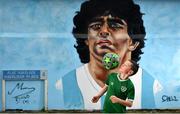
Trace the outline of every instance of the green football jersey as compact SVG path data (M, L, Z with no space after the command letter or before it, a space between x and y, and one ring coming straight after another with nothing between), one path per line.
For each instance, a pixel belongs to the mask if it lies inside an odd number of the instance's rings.
M108 80L107 78L106 83L108 86L107 94L106 94L103 110L106 113L121 112L121 113L126 111L126 106L122 105L118 103L112 103L110 99L110 96L114 95L115 96L119 98L124 100L128 99L132 101L134 100L135 92L134 86L131 80L129 79L125 80L121 80L118 73L112 73L108 76Z

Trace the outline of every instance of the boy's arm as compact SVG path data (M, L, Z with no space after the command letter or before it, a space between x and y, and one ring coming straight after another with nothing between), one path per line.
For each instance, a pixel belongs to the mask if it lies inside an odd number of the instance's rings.
M99 97L100 95L100 97L107 91L108 85L105 84L104 86L98 94Z
M118 103L128 107L131 107L133 103L133 101L128 100L124 100L119 98L115 96L111 96L110 98L113 104L114 103Z
M108 85L105 84L104 86L98 94L92 98L92 102L95 103L96 103L103 94L107 91Z

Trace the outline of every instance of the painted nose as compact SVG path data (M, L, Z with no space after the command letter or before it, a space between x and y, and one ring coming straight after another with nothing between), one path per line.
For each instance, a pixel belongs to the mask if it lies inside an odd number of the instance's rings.
M99 36L103 38L107 38L110 34L110 32L108 30L107 26L103 26L100 32L99 31Z
M100 36L104 38L106 38L111 34L108 32L100 32Z

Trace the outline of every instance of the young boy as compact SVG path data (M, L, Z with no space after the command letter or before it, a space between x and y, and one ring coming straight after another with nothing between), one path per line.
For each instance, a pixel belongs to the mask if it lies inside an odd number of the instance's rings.
M92 102L95 103L96 103L103 94L107 91L106 97L104 103L103 112L107 113L111 113L116 112L114 113L120 112L122 112L121 113L126 111L126 106L131 107L133 102L135 93L134 86L129 77L133 75L137 72L139 67L137 63L131 60L127 60L124 64L121 65L118 71L120 73L112 73L109 75L105 85L102 89L97 95L92 98Z

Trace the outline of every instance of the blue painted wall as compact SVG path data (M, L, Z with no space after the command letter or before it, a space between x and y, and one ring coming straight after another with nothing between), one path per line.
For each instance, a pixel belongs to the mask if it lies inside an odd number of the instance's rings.
M144 49L144 53L141 60L141 66L151 74L158 80L159 80L162 86L162 90L160 91L159 96L156 96L156 103L157 107L162 108L179 108L180 106L180 66L179 68L180 62L180 29L180 20L179 22L180 16L180 10L177 9L180 5L180 1L176 0L150 0L145 2L141 1L136 1L141 4L142 10L146 14L144 17L147 34L146 39L147 37L146 46ZM169 97L173 98L175 97L179 100L177 101L162 102L162 99L166 99L168 95Z
M39 70L44 69L48 69L48 109L63 109L62 103L63 101L61 93L61 87L55 83L59 80L58 79L72 69L81 65L79 58L73 46L76 42L71 34L72 26L72 20L75 11L79 10L80 4L85 0L31 0L27 1L23 0L18 0L14 1L10 0L1 0L0 3L0 70L6 70L37 69ZM180 39L180 12L179 8L180 4L179 0L150 0L144 1L136 0L135 2L141 5L141 11L145 13L144 19L147 35L146 46L140 62L141 66L157 79L158 79L164 89L162 89L161 94L156 98L159 108L180 108L180 102L178 101L168 102L162 103L161 99L163 95L172 96L176 96L177 99L180 100ZM2 94L1 83L0 83L0 91ZM35 109L32 104L29 108ZM0 102L0 110L2 109L2 105ZM0 94L0 99L3 95Z

